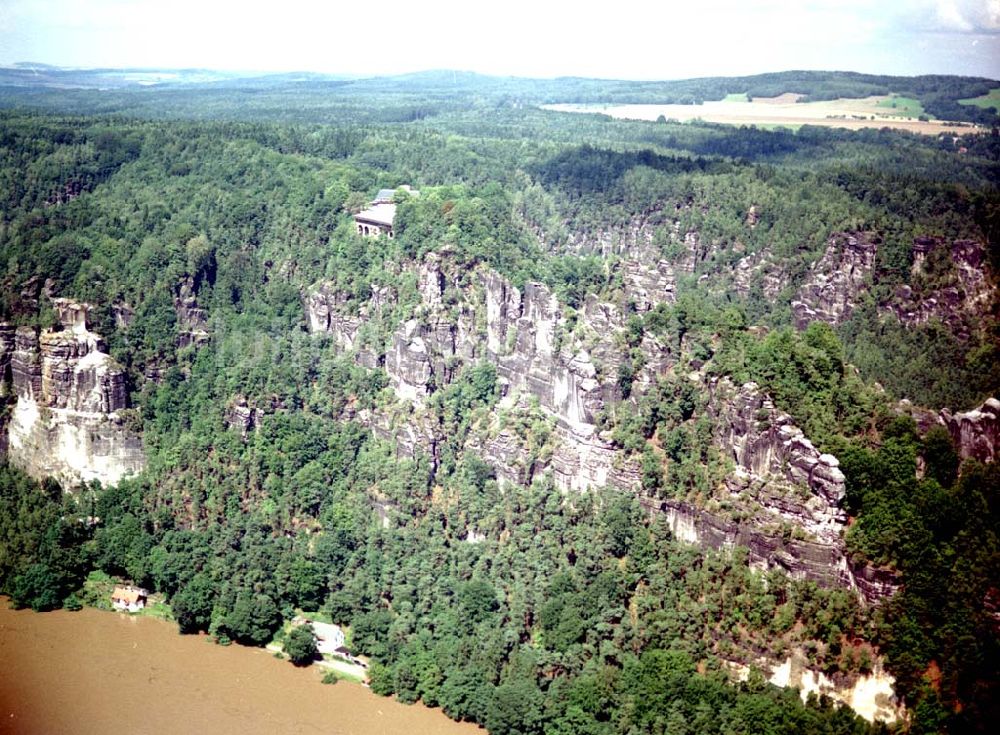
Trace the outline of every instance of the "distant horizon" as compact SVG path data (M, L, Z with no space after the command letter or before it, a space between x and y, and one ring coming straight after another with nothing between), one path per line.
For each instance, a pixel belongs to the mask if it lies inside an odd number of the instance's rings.
M215 0L175 0L169 4L156 0L5 0L0 6L0 63L9 65L24 59L47 59L50 64L71 68L206 69L222 71L265 70L281 73L303 71L350 76L388 76L438 69L464 69L487 75L532 78L576 77L641 81L753 75L784 70L858 68L882 75L913 76L932 74L1000 78L1000 0L729 0L701 0L696 6L668 7L632 0L621 0L611 8L568 7L525 0L510 0L502 6L471 6L459 0L384 0L376 6L328 6L301 0Z
M39 61L17 61L13 62L0 62L0 68L17 69L44 68L61 71L96 72L100 71L121 72L210 72L222 75L243 76L286 76L298 74L334 77L356 80L399 77L438 73L469 74L488 78L534 80L584 79L603 81L638 82L642 83L671 82L718 78L748 78L766 75L801 72L806 73L831 73L897 77L948 76L986 79L1000 83L1000 74L993 76L944 72L930 72L914 74L896 74L884 72L839 68L807 68L793 67L750 73L728 74L705 74L679 77L637 78L614 76L593 76L573 73L552 75L509 74L482 72L466 68L432 67L375 73L326 71L305 68L291 69L245 68L224 68L204 66L113 65L65 65Z

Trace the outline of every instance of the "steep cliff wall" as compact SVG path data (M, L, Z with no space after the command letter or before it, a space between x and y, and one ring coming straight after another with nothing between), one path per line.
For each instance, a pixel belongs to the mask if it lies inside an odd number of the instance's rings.
M10 411L15 400L12 394L11 377L11 363L15 347L15 330L12 325L0 322L0 455L6 455L9 443L9 435L8 428L10 417Z
M791 522L815 538L833 541L840 537L847 516L839 506L845 495L845 479L836 458L828 454L821 454L788 415L776 409L770 398L751 382L737 388L726 378L713 384L709 411L714 420L716 445L730 456L736 469L727 482L731 493L751 493L758 504L770 515Z
M799 290L796 299L791 304L796 324L801 330L813 320L836 324L847 319L857 304L857 300L870 282L875 266L875 260L880 239L866 233L839 233L831 237L824 255L812 266L806 281Z
M941 237L922 237L915 240L912 251L911 285L901 285L895 291L893 300L884 306L905 324L914 325L937 320L948 326L954 333L964 337L975 330L981 318L995 308L996 290L989 277L986 250L983 244L972 240L956 240L950 244ZM929 267L932 260L936 261L934 267ZM932 270L945 272L928 273Z
M209 339L207 313L198 303L195 283L195 279L191 276L187 276L177 285L174 296L174 305L178 327L177 346L181 348L202 343Z
M996 309L996 291L989 274L985 247L982 243L970 240L956 240L950 243L939 237L918 237L913 241L910 283L897 286L892 296L879 304L880 313L894 315L902 324L917 325L936 320L948 326L953 333L963 338L975 330L982 316ZM837 324L849 318L859 299L876 276L876 257L882 240L868 233L839 233L832 236L823 255L811 268L791 305L796 324L801 330L814 320ZM744 259L737 267L737 291L748 292L751 277L759 270L765 286L770 283L774 292L776 272L764 262Z
M57 298L54 303L63 326L62 330L37 333L31 328L23 327L16 330L10 355L10 384L15 401L7 429L8 453L12 462L36 477L52 476L69 486L81 481L99 480L105 485L114 485L124 476L142 471L145 461L140 436L129 427L123 412L128 403L123 370L104 351L100 337L86 328L86 305ZM0 330L6 352L10 341L8 328Z
M869 603L877 603L895 592L900 582L893 572L850 564L843 539L847 518L840 505L845 493L845 479L834 456L820 453L787 415L775 408L770 398L751 382L735 388L726 378L714 384L708 410L713 419L713 439L720 452L732 461L733 471L727 475L724 492L718 492L704 507L682 499L642 500L650 511L664 515L677 539L715 548L747 547L751 565L763 568L780 568L796 578L808 579L826 587L839 586L854 590Z
M404 457L424 452L435 462L441 438L425 411L429 397L456 377L462 368L484 359L496 365L503 392L502 411L540 410L552 420L552 429L544 450L530 449L523 437L494 421L469 436L465 447L493 465L501 481L523 484L547 472L556 486L568 492L608 486L641 496L643 482L638 460L597 428L605 410L634 410L635 403L622 403L616 375L629 349L624 341L625 319L620 307L589 296L571 322L559 301L543 283L526 283L522 289L490 269L461 274L445 259L431 253L416 271L420 303L382 345L361 347L358 336L365 324L375 321L383 311L372 301L354 307L329 284L319 284L303 299L310 329L330 333L338 349L354 351L360 364L383 365L402 408L389 408L357 417L394 444ZM714 427L712 443L733 465L719 496L697 505L682 499L643 501L651 511L666 513L678 537L718 548L746 544L754 565L785 568L790 574L829 586L846 586L874 603L895 591L896 581L892 574L849 566L842 539L847 517L839 506L844 494L844 478L834 457L819 452L798 427L753 384L737 387L726 380L713 382L707 411ZM676 359L665 345L647 335L640 346L646 361L633 386L639 395L673 367ZM661 289L656 298L668 298L659 274L645 291ZM372 287L373 300L385 290Z
M983 462L994 462L1000 454L1000 400L990 397L979 408L953 414L946 409L941 411L941 420L949 431L961 457L976 459Z
M901 400L895 408L896 412L913 418L920 432L925 433L933 426L941 426L947 429L961 458L966 459L975 459L982 462L994 462L1000 457L1000 401L995 397L990 397L979 407L963 412L953 412L947 408L937 412L915 406L908 400Z

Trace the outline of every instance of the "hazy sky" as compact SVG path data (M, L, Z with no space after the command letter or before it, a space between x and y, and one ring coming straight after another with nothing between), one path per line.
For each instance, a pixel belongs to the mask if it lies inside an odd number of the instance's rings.
M340 3L329 0L0 0L0 64L29 60L71 66L202 67L224 69L295 70L372 74L446 68L526 76L576 75L641 79L665 79L709 75L739 75L790 69L832 69L895 74L948 73L1000 77L1000 0L685 0L681 2L618 0L594 3L533 0L381 0Z

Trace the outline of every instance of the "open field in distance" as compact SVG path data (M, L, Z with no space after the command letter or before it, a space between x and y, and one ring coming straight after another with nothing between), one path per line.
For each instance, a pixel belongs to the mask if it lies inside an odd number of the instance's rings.
M655 120L661 116L683 122L695 120L735 125L779 126L796 128L805 125L821 125L839 128L854 129L887 127L930 135L936 135L945 132L967 132L972 125L967 123L961 124L938 120L923 121L912 117L914 110L911 100L886 96L874 96L858 99L843 99L805 103L798 102L799 95L788 93L776 97L739 101L739 95L729 95L726 100L705 102L700 105L666 104L622 104L612 105L590 104L560 104L544 105L545 109L568 112L605 114L618 119ZM890 107L894 101L898 108Z
M975 106L986 109L990 108L1000 113L1000 87L991 90L988 94L978 97L959 100L959 104Z

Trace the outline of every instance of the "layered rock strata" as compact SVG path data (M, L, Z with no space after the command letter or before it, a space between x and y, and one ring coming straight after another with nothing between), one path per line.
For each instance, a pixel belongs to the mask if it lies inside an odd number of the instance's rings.
M716 446L729 454L735 469L727 483L731 493L752 492L755 501L774 518L788 521L815 538L836 543L848 518L840 506L845 494L845 478L834 455L820 453L788 415L776 409L771 399L751 381L736 389L727 378L712 385L712 398L709 409L715 427L714 438Z
M124 370L105 353L101 338L86 328L87 305L57 298L53 303L63 325L62 330L37 332L24 326L15 331L10 362L10 383L15 402L8 427L8 453L12 462L36 477L52 476L67 485L98 480L107 485L116 484L122 477L141 471L145 464L141 438L126 422L127 394Z
M245 440L251 431L257 428L259 418L257 408L249 404L245 397L237 396L227 405L224 415L224 420L227 428L239 432Z
M415 273L420 302L383 345L360 344L359 333L381 312L373 300L383 290L372 286L372 299L357 306L331 286L322 283L303 299L311 330L330 333L337 348L354 352L358 363L383 366L403 409L380 410L356 416L378 435L394 443L400 456L414 457L423 452L436 464L440 430L425 409L431 395L454 379L464 367L484 359L495 364L503 392L502 411L540 411L551 420L551 433L544 449L530 449L518 434L496 422L469 437L465 446L492 465L500 481L526 485L542 473L549 473L556 487L571 492L606 486L641 496L641 472L637 461L598 430L599 419L607 410L629 410L630 402L623 403L616 376L629 350L624 340L625 320L621 307L590 296L571 319L546 285L529 282L519 289L498 273L483 269L461 274L432 253ZM712 442L733 463L721 499L737 513L675 501L643 500L651 510L667 514L678 537L717 547L747 544L755 565L785 568L790 574L826 585L847 586L874 602L892 593L897 583L892 574L849 566L842 541L846 518L839 506L844 494L844 478L834 457L820 453L793 422L751 383L738 388L727 381L715 382L708 411L715 427ZM673 367L675 359L667 347L647 335L640 346L646 362L633 384L633 395L640 394Z
M934 426L941 426L947 429L961 458L966 459L973 459L983 462L994 462L1000 455L1000 401L995 397L990 397L980 406L964 412L953 412L946 408L938 412L914 406L910 401L904 399L898 403L895 410L899 413L913 418L919 431L923 434Z
M178 330L177 347L182 348L203 343L209 339L207 312L198 304L194 278L188 275L178 285L174 295L174 306L177 318L177 326Z
M916 238L912 249L913 261L911 276L918 286L900 285L887 307L904 324L915 325L937 320L948 326L952 332L964 337L974 330L976 321L992 309L997 292L988 275L986 250L982 243L970 240L957 240L948 245L944 238L932 237ZM945 284L929 289L919 289L919 283L926 274L928 257L947 248L947 257L952 271Z
M880 313L892 315L905 325L919 325L935 320L947 325L952 332L961 337L966 337L977 328L977 321L996 308L996 289L990 277L984 244L971 240L956 240L950 244L942 237L917 237L912 246L911 284L898 285L892 297L879 304ZM801 330L814 320L838 324L848 319L876 274L876 257L881 240L870 233L837 233L831 237L823 255L812 267L791 305L796 325ZM775 277L774 270L750 257L737 265L736 288L741 293L748 293L751 276L759 272L765 286ZM938 252L946 263L944 274L938 273L933 286L921 285L928 276L928 260Z
M949 431L962 458L970 458L985 462L994 462L1000 454L1000 400L992 396L978 408L964 412L952 413L946 409L940 412L941 421Z
M682 540L715 548L747 546L750 564L765 568L781 568L795 578L810 579L824 586L843 586L857 591L870 604L892 595L900 584L896 575L890 571L850 564L843 539L847 519L841 505L845 492L845 479L834 456L820 453L787 414L776 409L769 397L752 382L735 388L726 378L714 383L708 410L713 419L715 446L733 462L734 471L726 478L727 495L715 499L739 507L739 521L681 500L644 501L649 509L665 515L675 535Z
M859 296L867 287L871 280L880 239L868 233L839 233L831 237L824 254L811 268L808 276L791 305L796 326L803 330L811 321L822 321L832 324L840 323L848 318L856 306Z

